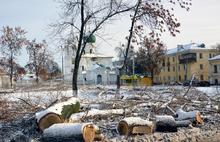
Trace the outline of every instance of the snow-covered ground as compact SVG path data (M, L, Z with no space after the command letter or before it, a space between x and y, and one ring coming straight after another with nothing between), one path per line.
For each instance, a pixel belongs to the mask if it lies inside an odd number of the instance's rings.
M220 116L217 114L214 106L216 102L210 102L219 99L218 96L220 89L215 86L207 87L192 87L185 97L184 101L183 96L187 90L187 87L179 86L169 86L157 85L159 86L145 87L137 87L133 88L132 86L126 87L121 87L120 96L117 96L116 91L116 86L81 86L78 95L80 102L80 104L83 108L80 113L72 115L72 119L77 120L83 116L85 116L86 109L91 110L86 113L88 118L83 119L83 123L91 122L100 127L103 134L111 141L133 141L135 140L146 141L150 140L155 141L155 136L157 140L165 138L167 141L182 136L182 134L188 133L188 137L192 137L191 132L188 128L179 130L181 131L174 134L158 133L148 136L129 137L127 140L123 137L119 136L115 129L119 121L124 118L124 114L128 117L140 117L145 119L154 117L157 114L166 114L168 104L175 112L179 106L185 106L186 110L198 110L204 114L202 115L212 115L210 122L201 127L201 133L199 128L198 133L204 134L208 128L212 134L213 129L218 129L220 122L216 121ZM46 107L56 100L66 97L71 97L72 95L71 87L64 89L51 90L43 89L25 90L25 89L17 91L13 93L6 93L0 97L9 101L14 103L12 110L14 111L13 107L18 104L26 104L22 99L34 106L36 105L40 107ZM0 124L0 139L6 137L10 138L14 136L14 134L21 130L24 134L37 139L40 136L32 126L36 120L25 117L15 122L17 126L12 129L7 129L9 124ZM213 96L212 101L205 95ZM213 106L207 107L209 105L213 103ZM18 109L24 109L23 106ZM97 114L99 114L95 117L92 117ZM6 129L9 132L5 132Z

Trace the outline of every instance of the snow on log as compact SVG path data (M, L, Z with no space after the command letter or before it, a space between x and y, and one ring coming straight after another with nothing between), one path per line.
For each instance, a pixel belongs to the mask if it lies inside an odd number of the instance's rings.
M41 141L46 142L52 142L50 141L57 142L62 142L60 141L67 142L93 142L95 137L95 130L96 132L94 125L90 123L62 123L58 124L55 124L48 128L43 131L43 135L41 139Z
M70 98L70 99L64 102L57 103L50 107L42 111L38 112L35 114L37 121L38 126L41 131L42 131L46 128L47 128L53 124L58 123L62 123L64 120L69 118L71 114L75 113L79 111L80 103L79 105L79 100L76 98Z
M187 112L182 110L183 109L178 109L176 112L176 118L177 116L176 120L191 120L191 121L196 123L197 124L202 124L203 122L203 120L199 111L191 111Z
M96 109L92 109L87 112L83 112L77 113L72 114L69 119L71 123L72 122L77 122L84 117L93 117L99 115L103 116L114 115L123 115L124 111L123 109L116 109L102 110Z
M143 119L139 117L129 117L122 119L119 123L117 127L117 130L120 135L126 135L143 134L149 134L153 132L153 122L146 120Z
M173 116L165 115L163 116L156 116L155 129L155 131L160 132L177 132L177 127L176 122Z

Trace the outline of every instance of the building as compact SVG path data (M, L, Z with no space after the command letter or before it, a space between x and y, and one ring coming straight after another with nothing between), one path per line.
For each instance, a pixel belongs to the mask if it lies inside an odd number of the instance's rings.
M182 45L178 45L177 48L172 49L168 50L163 61L161 63L161 72L157 75L155 76L154 81L156 83L166 83L179 82L183 82L189 80L191 80L192 76L195 75L195 78L200 81L202 80L207 81L209 81L209 59L215 56L215 49L209 48L206 47L205 44L189 43L191 44Z
M2 88L3 89L10 88L10 79L8 75L1 69L0 70L0 90Z
M220 84L220 55L218 55L214 57L210 59L209 58L210 68L210 83L212 84L216 84L216 85Z
M85 50L81 58L81 60L78 73L78 83L81 84L100 84L104 85L111 84L115 84L117 79L115 70L113 68L112 59L113 57L98 53L97 54L96 47L91 43L89 43L85 49ZM74 51L69 48L65 48L64 53L64 79L67 81L72 81L72 74L74 66Z

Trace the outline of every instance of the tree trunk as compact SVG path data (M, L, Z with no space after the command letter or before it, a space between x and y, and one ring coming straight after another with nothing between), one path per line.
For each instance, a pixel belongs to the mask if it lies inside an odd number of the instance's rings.
M154 71L152 69L151 73L151 77L152 83L153 86L154 80Z
M129 32L128 43L126 49L124 60L122 68L119 69L119 77L117 77L117 91L121 90L120 89L120 81L121 71L127 66L126 64L127 62L128 52L130 48L132 36L133 36L133 31L135 24L136 20L136 16L138 12L139 7L141 3L141 0L138 0L137 4L135 8L135 12L133 17L132 20L131 26L129 31L130 33Z
M78 76L79 62L81 61L77 60L79 61L75 61L74 70L73 72L72 85L73 96L77 97L78 93L77 95L78 88L77 83Z
M60 124L55 124L50 127L49 128L44 130L43 135L44 136L40 139L44 142L52 142L50 141L57 142L84 142L93 142L96 134L95 133L96 131L94 125L89 123L58 123Z
M13 85L13 69L14 71L13 64L13 54L11 50L10 64L10 84L12 89Z
M35 74L36 76L36 82L38 85L39 81L39 74L37 70Z

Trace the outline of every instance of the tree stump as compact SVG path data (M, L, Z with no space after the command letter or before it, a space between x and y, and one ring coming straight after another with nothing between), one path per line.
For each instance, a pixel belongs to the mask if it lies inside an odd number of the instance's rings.
M153 132L153 123L150 121L142 119L139 117L127 117L129 118L125 118L120 121L117 127L117 130L120 135L125 135L129 136L127 135L142 134L149 134Z

